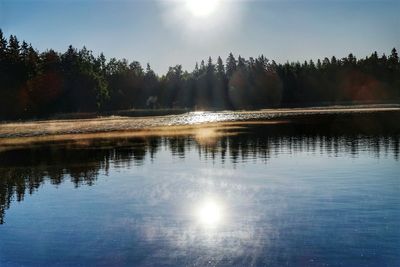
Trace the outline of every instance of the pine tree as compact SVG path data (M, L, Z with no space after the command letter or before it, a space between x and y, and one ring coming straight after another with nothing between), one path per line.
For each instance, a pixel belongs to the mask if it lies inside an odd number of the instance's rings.
M237 64L236 60L233 55L234 54L230 53L226 61L226 74L229 79L237 69Z
M3 35L3 33L1 29L0 30L0 61L5 59L7 48L7 40Z
M331 64L333 65L337 65L337 60L335 56L332 56L331 60Z
M17 63L19 60L20 47L19 42L16 36L11 35L9 39L9 41L7 49L8 56L10 60L14 63Z
M200 64L200 72L203 73L206 69L205 63L203 59Z
M219 58L218 56L216 69L219 76L224 76L225 74L225 68L222 60L220 56Z
M240 70L245 70L246 66L246 62L244 58L243 58L239 55L238 59L237 68Z
M210 57L208 58L207 69L207 73L209 74L213 74L215 70L214 66L212 62L212 58Z
M199 66L197 61L195 64L194 70L193 73L196 77L199 73Z
M389 56L389 60L391 67L392 67L396 66L399 62L399 57L397 52L395 48L393 48L391 52L391 55Z

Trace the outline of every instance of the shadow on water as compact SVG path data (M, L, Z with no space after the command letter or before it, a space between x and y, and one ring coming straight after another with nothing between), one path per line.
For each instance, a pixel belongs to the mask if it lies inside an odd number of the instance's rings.
M57 142L21 147L0 152L0 224L4 223L5 211L10 208L13 201L22 201L26 194L32 194L48 181L55 186L69 180L77 187L84 185L93 185L101 172L107 174L110 168L133 168L144 163L147 157L151 162L160 150L168 150L172 156L184 158L187 151L195 149L202 160L211 161L220 160L223 165L227 160L234 164L255 159L262 159L264 163L268 165L268 160L282 153L292 154L298 152L320 153L335 157L345 154L356 158L360 151L367 151L375 157L392 157L398 161L400 145L400 131L391 120L385 121L367 118L343 118L325 117L314 117L313 121L299 118L295 122L279 124L264 124L263 122L243 123L242 127L222 129L216 133L206 128L200 129L195 135L131 137L125 137L109 139L103 138L65 142Z

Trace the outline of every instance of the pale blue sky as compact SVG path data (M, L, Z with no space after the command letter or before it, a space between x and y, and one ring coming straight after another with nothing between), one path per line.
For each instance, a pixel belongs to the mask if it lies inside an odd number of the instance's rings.
M393 47L400 48L400 1L324 0L313 0L225 1L219 4L218 9L208 17L194 18L190 11L184 8L184 1L144 1L126 0L122 1L68 0L38 1L0 0L0 27L6 35L14 34L30 43L41 51L51 48L64 53L70 43L78 49L85 45L96 54L104 52L107 58L114 57L140 61L144 65L149 61L154 70L162 75L171 65L182 64L185 69L192 70L196 61L219 56L225 59L229 52L247 57L263 54L268 58L281 62L321 58L334 55L341 58L351 52L359 57L363 57L375 51L388 54Z

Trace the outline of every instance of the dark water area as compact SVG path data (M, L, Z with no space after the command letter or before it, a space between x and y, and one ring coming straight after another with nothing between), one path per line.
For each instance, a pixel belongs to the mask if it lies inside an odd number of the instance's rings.
M391 122L385 125L378 121L371 123L339 123L315 121L310 123L266 125L254 123L215 134L203 131L199 135L85 140L77 142L53 143L22 147L0 152L0 266L400 266L400 130Z

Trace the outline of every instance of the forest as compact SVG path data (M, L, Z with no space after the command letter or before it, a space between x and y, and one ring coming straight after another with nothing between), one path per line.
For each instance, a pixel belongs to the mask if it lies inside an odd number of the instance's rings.
M211 57L196 64L192 72L184 71L181 65L170 67L167 73L160 76L154 72L149 64L144 68L139 62L113 58L107 59L103 53L96 55L85 47L78 49L71 46L63 53L49 49L41 53L25 41L21 41L13 34L7 39L0 29L0 120L14 120L44 118L50 117L56 114L93 112L98 113L132 109L177 109L200 110L249 109L314 106L342 104L375 103L400 103L400 64L398 54L394 47L388 55L375 52L364 58L356 58L352 53L344 58L328 57L314 61L278 63L263 56L244 58L230 53L224 63L220 56L214 61Z

